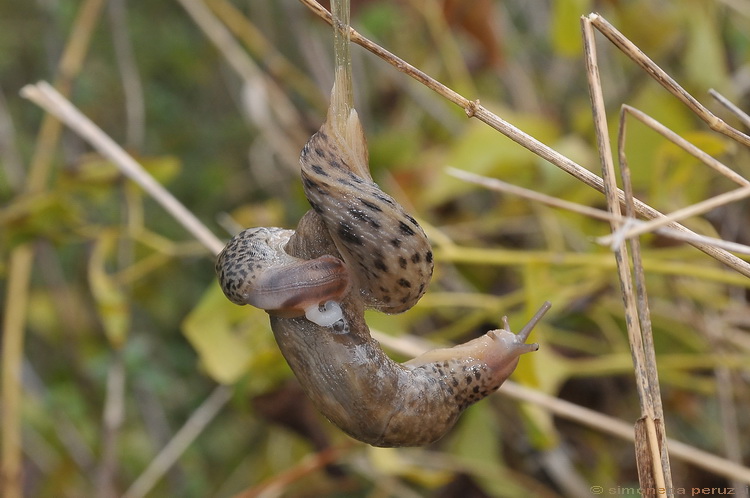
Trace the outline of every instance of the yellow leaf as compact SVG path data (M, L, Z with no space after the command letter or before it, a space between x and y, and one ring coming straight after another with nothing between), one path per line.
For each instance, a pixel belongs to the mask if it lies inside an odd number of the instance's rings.
M581 51L582 47L580 21L580 16L590 13L592 4L591 0L558 0L553 2L552 25L552 39L555 50L560 54L566 56L577 56Z
M218 284L214 281L206 291L198 304L184 320L182 326L183 333L199 355L203 366L208 374L216 381L225 384L231 384L250 371L258 372L253 379L256 385L252 390L262 392L264 388L276 382L280 376L288 374L286 368L280 369L284 364L283 360L274 340L267 314L262 310L249 306L238 306L230 302L223 294Z
M538 157L495 130L480 122L470 122L466 125L465 132L455 142L443 157L443 166L450 166L482 175L500 178L518 185L530 185L534 183L539 162ZM478 188L474 185L458 180L440 170L422 190L420 201L422 206L434 206ZM488 104L492 108L510 122L546 143L554 141L559 135L559 131L551 120L545 119L527 114L517 113Z
M93 297L96 303L96 307L106 335L112 347L116 349L120 348L125 342L130 325L130 313L127 295L121 287L106 271L106 265L107 257L116 249L117 233L111 230L107 230L100 233L89 261L88 270L89 283Z
M716 88L725 93L729 86L728 83L731 79L727 69L724 41L720 30L721 22L717 20L717 9L708 2L692 0L684 11L689 35L686 50L684 67L690 82L696 85L704 92L709 88Z
M367 453L370 459L370 462L379 474L390 476L398 476L428 488L433 489L446 484L452 479L453 473L447 470L441 469L431 469L422 465L417 464L400 449L394 448L385 448L367 447Z

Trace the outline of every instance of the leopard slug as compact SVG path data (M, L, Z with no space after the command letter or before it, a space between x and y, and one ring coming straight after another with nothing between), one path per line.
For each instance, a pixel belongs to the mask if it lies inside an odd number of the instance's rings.
M342 133L331 126L331 113L321 129L313 135L303 149L300 158L303 187L312 209L304 215L295 231L272 228L248 229L233 238L218 258L216 268L224 293L236 304L251 304L269 311L273 332L281 351L305 391L319 411L350 436L375 446L413 446L429 444L444 436L465 408L496 390L514 370L521 354L539 349L537 344L525 344L530 331L549 306L548 302L518 336L506 327L452 348L434 350L401 364L390 359L371 336L363 315L367 307L390 313L400 313L412 307L425 292L433 271L433 258L429 241L417 221L372 181L369 172L366 142L355 110L351 110Z
M217 265L217 272L226 296L234 303L241 305L248 304L267 311L271 314L292 315L304 313L307 319L323 326L330 326L343 317L338 302L348 288L348 272L341 259L328 255L309 260L292 257L283 250L293 231L284 229L260 227L245 230L229 242L222 252Z

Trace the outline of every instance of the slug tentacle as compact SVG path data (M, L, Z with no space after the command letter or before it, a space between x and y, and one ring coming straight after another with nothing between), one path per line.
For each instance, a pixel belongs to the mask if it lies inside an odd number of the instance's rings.
M250 229L233 238L220 255L216 267L225 294L236 304L248 303L269 311L275 339L299 382L318 410L350 436L376 446L411 446L429 444L446 434L466 407L496 390L514 370L521 354L538 349L538 344L525 344L530 330L548 308L548 302L518 336L512 333L504 319L504 328L452 348L435 349L401 365L391 360L371 336L363 315L367 307L390 313L399 313L412 307L425 292L434 269L430 243L418 223L372 181L367 166L367 147L355 110L351 111L343 132L336 132L328 121L309 139L300 156L302 183L312 209L305 214L294 232L275 228Z

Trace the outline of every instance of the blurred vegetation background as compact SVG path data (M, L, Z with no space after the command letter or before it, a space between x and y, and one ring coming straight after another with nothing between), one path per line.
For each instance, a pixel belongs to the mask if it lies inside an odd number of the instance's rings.
M39 109L19 96L20 87L44 78L70 90L70 99L223 239L245 226L294 226L308 207L298 179L297 158L302 146L323 120L333 78L331 28L294 0L183 0L162 2L82 1L0 2L0 277L2 281L5 368L19 360L22 379L4 378L5 394L22 384L22 399L3 397L4 410L17 409L22 416L22 485L26 496L233 496L255 496L268 483L267 496L585 496L591 487L638 486L632 444L497 395L470 408L451 434L425 449L375 449L354 443L310 409L276 348L264 312L237 307L224 300L215 281L212 257L154 202L68 130L57 137ZM504 313L517 328L544 299L555 307L534 334L541 351L523 357L514 379L541 391L632 422L640 416L613 256L591 239L608 232L607 224L464 184L442 172L447 165L469 170L582 204L604 207L603 197L475 120L360 48L353 47L355 101L369 141L373 178L422 222L435 245L436 273L427 295L416 308L400 316L368 315L371 326L392 335L413 334L443 343L466 340L497 326ZM750 9L744 0L558 0L546 3L514 0L352 0L353 27L399 56L595 172L598 164L581 50L579 16L597 10L697 97L732 124L736 122L707 97L713 87L745 109L750 108ZM746 280L691 247L659 237L642 238L668 435L721 456L729 450L750 463L750 311ZM625 57L600 39L599 58L613 134L622 102L638 107L748 177L749 151L713 133ZM732 185L642 125L630 125L627 146L637 196L664 213L730 189ZM748 205L745 200L686 221L696 231L750 244ZM673 459L676 486L739 486ZM205 31L205 18L234 34L243 51L213 45ZM175 460L164 475L143 473L170 440ZM33 255L29 281L18 266L23 250ZM83 62L59 67L70 43ZM5 417L3 437L14 431ZM317 460L303 459L332 447Z

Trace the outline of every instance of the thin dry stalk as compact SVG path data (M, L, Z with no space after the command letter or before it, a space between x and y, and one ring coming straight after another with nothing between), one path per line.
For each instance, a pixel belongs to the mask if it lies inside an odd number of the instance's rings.
M665 421L661 399L653 334L640 242L637 237L629 240L636 293L637 310L642 338L647 378L651 391L651 401L654 406L654 417L645 416L636 425L636 445L642 444L644 452L648 452L643 466L646 470L641 472L645 480L653 477L653 481L649 483L651 489L660 488L663 483L661 479L662 471L668 486L672 488L671 466L667 449ZM623 190L626 195L626 215L632 219L635 215L633 191L630 170L624 153L625 128L621 126L618 135L618 153ZM637 437L641 425L645 426L644 438ZM668 495L674 494L668 491Z
M22 493L21 392L21 367L24 345L25 320L27 313L28 295L34 254L32 244L23 244L12 251L8 263L9 268L6 286L5 312L3 322L2 373L2 440L0 472L0 495L9 498L21 497ZM93 32L98 23L104 4L104 0L88 0L82 4L74 21L71 33L60 59L56 84L63 94L69 94L74 80L79 73L88 50ZM51 116L45 115L37 139L25 186L26 193L40 192L45 188L62 128L61 124Z
M497 394L516 400L530 403L546 410L555 415L612 436L628 441L634 441L633 424L595 411L511 381L507 381L498 389ZM750 468L673 439L667 439L669 454L674 457L718 475L750 484ZM389 350L407 356L417 356L437 346L421 338L410 336L395 337L376 330L371 330L373 337Z
M727 178L728 179L742 186L750 185L750 181L735 171L696 146L665 126L657 120L636 108L626 104L621 105L621 114L626 114L635 118L679 147L684 151ZM625 119L621 116L621 124Z
M163 476L192 443L231 398L232 390L225 386L217 386L212 392L192 414L174 436L152 461L146 469L133 483L127 491L123 494L123 498L139 498L148 494Z
M632 425L611 417L606 416L594 411L534 390L520 386L512 382L506 382L500 390L501 394L538 405L557 415L577 422L597 430L628 440L633 440ZM750 469L677 441L669 440L669 449L674 455L697 466L726 477L750 483ZM167 460L175 461L176 455L175 448L185 447L184 440L178 444L175 440L179 437L184 438L186 427L182 428L165 447L160 455L170 448L167 456L162 457L158 466L153 461L149 467L149 478L142 477L138 479L144 484L139 484L140 491L131 485L133 496L141 496L135 492L147 492L146 488L151 489L160 476L167 470ZM373 330L373 337L390 349L402 354L416 356L437 346L409 336L394 338ZM205 247L212 252L218 252L222 247L211 244ZM155 200L163 205L163 197L155 196ZM90 137L96 141L100 138L98 134ZM123 163L116 163L119 168L126 168ZM193 439L197 435L192 428L191 432ZM93 144L98 150L103 144ZM185 425L192 422L192 416ZM207 399L202 406L209 404Z
M605 19L596 13L592 13L586 19L626 55L648 73L651 77L690 109L713 130L723 134L741 144L750 147L750 137L729 125L718 117L691 95L634 44Z
M689 217L705 213L711 210L735 201L750 197L750 185L749 185L705 200L677 210L666 215L662 218L653 219L639 224L635 227L623 225L610 235L597 238L597 242L603 245L607 245L617 240L629 239L642 234L647 233L676 221L682 220Z
M338 460L352 448L352 443L339 446L326 448L325 450L309 455L296 465L282 472L275 475L264 482L243 491L234 495L233 498L262 498L280 496L284 496L285 489L295 482L312 473L316 472Z
M254 61L249 57L227 28L216 17L201 0L177 0L208 38L222 54L230 66L242 79L246 88L251 90L247 92L255 97L253 101L254 107L249 110L267 142L272 145L274 150L292 170L296 171L298 166L297 145L306 142L299 125L303 121L297 110L284 92L271 78L267 77Z
M742 122L744 126L750 128L750 116L724 96L714 89L709 89L709 94L717 100L721 104L731 112Z
M469 117L475 117L520 145L591 187L604 193L604 186L602 178L504 120L484 107L477 101L471 101L363 36L350 27L350 39L402 72L413 78L451 102L461 107ZM691 245L744 275L750 277L750 264L722 249L709 245L693 241ZM317 15L330 24L332 23L331 14L314 0L299 0ZM663 216L660 212L635 198L635 207L638 214L648 219ZM682 232L692 234L694 233L678 223L672 223L668 227ZM625 201L623 193L618 189L617 194L621 202Z
M646 369L649 384L652 389L652 398L656 421L659 425L659 430L664 431L663 421L664 417L660 394L658 388L659 384L658 377L652 327L650 316L644 270L641 252L640 242L638 238L631 238L629 242L632 258L633 270L635 281L638 312L643 340ZM635 216L633 201L634 197L630 170L625 153L625 127L621 126L618 135L618 156L623 187L626 197L626 216L631 219ZM647 422L649 434L653 435L652 427L648 419ZM663 433L661 437L662 442L666 439Z
M55 116L86 140L104 156L117 165L123 173L139 185L160 204L199 241L214 254L218 254L224 245L195 215L182 204L167 190L145 171L143 167L138 163L98 127L46 82L40 82L35 85L27 85L21 90L21 94Z
M662 437L657 437L656 423L664 424L652 341L644 339L644 334L648 337L650 330L641 327L649 324L647 306L643 307L646 299L642 292L646 290L639 286L639 296L636 297L628 256L628 250L623 241L614 251L625 311L625 316L642 416L645 423L645 430L635 432L642 435L644 439L636 437L636 448L644 448L636 452L641 488L646 489L672 489L671 469L665 443L664 430L659 431ZM617 195L617 187L599 70L592 24L589 18L581 18L584 43L584 54L595 128L608 208L613 215L621 216L620 201ZM643 275L637 246L630 246L635 247L634 262L638 276ZM625 196L628 211L631 210L632 191L626 191ZM614 232L621 225L614 221L611 225ZM644 454L651 458L643 458Z
M622 105L620 115L620 136L624 137L626 126L626 115L632 115L647 126L653 129L673 143L706 165L732 181L744 187L731 191L678 210L661 217L650 220L635 227L629 226L622 226L611 235L598 238L597 242L604 245L610 244L617 240L628 239L649 232L666 225L673 221L679 221L691 216L701 214L731 202L750 196L750 181L667 128L660 123L644 113L628 105ZM620 139L620 157L624 157L624 140Z
M335 63L334 70L336 91L332 92L330 110L333 128L339 136L344 136L350 113L354 108L353 95L352 69L349 34L348 30L350 22L350 8L348 0L332 0L331 4L333 15L336 25L339 29L334 29L334 57Z
M607 211L550 196L505 182L496 178L487 177L450 167L446 167L446 173L457 178L495 191L512 194L554 207L564 209L600 220L621 222L624 227L639 226L647 222L633 218L623 217L617 217ZM656 228L655 232L666 237L687 242L698 242L711 245L737 253L750 255L750 246L724 240L718 238L695 234L688 234L667 228ZM614 248L627 234L622 228L617 231L618 237L607 236ZM603 244L602 237L596 241Z

